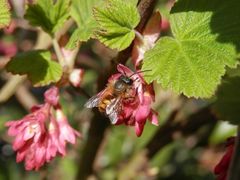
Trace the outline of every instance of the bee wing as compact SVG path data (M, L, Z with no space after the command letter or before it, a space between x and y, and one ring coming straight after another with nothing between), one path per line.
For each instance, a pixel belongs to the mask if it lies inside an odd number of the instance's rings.
M96 95L95 95L88 100L84 105L84 107L89 108L97 107L101 99L101 95L103 94L105 90L104 90L100 92Z
M120 107L121 99L119 96L118 98L112 99L110 104L106 107L106 114L109 118L112 124L116 124L116 121L117 123Z

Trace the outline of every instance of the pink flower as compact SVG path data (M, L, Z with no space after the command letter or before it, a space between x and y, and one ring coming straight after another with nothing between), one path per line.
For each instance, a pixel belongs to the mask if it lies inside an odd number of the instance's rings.
M64 143L65 142L67 141L73 144L77 143L76 142L76 135L80 136L80 134L71 127L68 123L68 121L66 117L63 113L61 109L59 108L57 109L56 110L56 121L58 125L59 129L59 138L60 142Z
M161 28L162 20L161 15L159 11L153 13L152 17L151 17L142 33L143 34L137 34L137 38L135 38L132 53L132 61L136 68L141 65L141 61L142 61L144 57L144 53L148 50L152 48L157 40L159 38L162 27Z
M1 40L0 43L0 55L6 56L9 57L13 57L17 52L17 47L16 43L12 42L6 42Z
M64 115L60 107L59 100L59 91L57 87L53 87L48 90L44 93L45 99L45 103L41 105L32 107L32 112L20 120L7 122L5 125L9 127L8 131L8 135L15 137L13 144L13 149L17 152L17 156L16 161L18 162L25 161L25 169L30 170L34 169L37 170L47 162L51 161L58 153L63 156L65 155L66 143L69 142L75 144L76 140L76 136L80 135L77 131L73 130L68 123L67 119Z
M152 111L151 105L154 100L155 97L152 85L147 85L143 78L142 77L140 72L136 73L135 73L125 66L119 64L117 68L121 75L125 75L129 77L133 80L132 90L133 94L133 98L131 101L127 100L123 100L122 105L122 111L119 116L119 118L116 124L121 124L123 123L127 125L134 126L135 126L135 131L137 136L141 136L142 133L147 119L154 125L158 126L157 114L153 109Z
M53 106L57 106L59 103L59 89L56 87L54 86L52 87L44 93L44 98L46 103L51 105Z
M69 82L75 87L79 87L81 83L83 78L84 70L82 69L72 69L74 70L70 73L69 78Z
M230 165L231 159L233 154L234 146L234 142L235 138L233 137L229 138L228 137L227 144L227 150L226 152L220 161L215 167L214 172L217 176L217 180L225 180L227 179L227 175L228 169Z

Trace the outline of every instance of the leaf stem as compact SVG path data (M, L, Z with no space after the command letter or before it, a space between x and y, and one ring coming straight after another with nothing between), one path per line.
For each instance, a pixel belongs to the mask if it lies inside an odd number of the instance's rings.
M136 37L140 40L142 44L145 44L145 41L143 35L136 30L134 30Z
M62 67L66 66L65 58L64 57L61 51L60 47L56 38L53 38L52 40L53 46L57 56L58 60Z
M240 172L239 174L240 170L240 125L238 125L238 130L237 137L235 139L234 150L230 165L230 167L228 171L228 173L227 180L239 180L240 178Z
M142 44L147 50L151 49L151 46L148 41L145 40L143 35L136 30L134 31L136 36L140 41Z
M78 46L72 50L72 53L71 58L67 61L69 62L67 62L70 69L71 71L74 67L75 61L76 60L76 56L77 56L82 43L80 42Z

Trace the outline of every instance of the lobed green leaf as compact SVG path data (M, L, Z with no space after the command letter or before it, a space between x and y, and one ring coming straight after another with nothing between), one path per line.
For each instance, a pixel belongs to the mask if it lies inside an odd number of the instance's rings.
M36 4L32 4L28 7L26 12L25 17L30 23L31 25L35 26L39 26L45 31L51 35L53 36L63 25L64 23L70 15L69 12L69 0L57 0L54 4L54 0L38 0Z
M187 96L202 97L209 97L213 95L225 72L225 66L234 67L236 66L237 51L239 50L240 40L240 12L238 8L240 5L240 1L236 0L229 0L228 2L221 0L211 0L211 2L204 0L179 0L176 3L171 12L170 19L171 26L174 38L161 38L154 48L145 53L142 71L152 69L151 71L144 72L146 81L149 82L156 80L165 88L171 89L177 93L182 93Z
M93 7L100 3L101 3L102 0L98 1L100 0L72 0L71 10L70 13L72 17L76 22L78 26L78 27L74 32L71 37L67 45L67 48L72 49L76 47L79 41L86 41L90 38L91 38L96 27L96 22L93 16Z
M5 26L9 25L11 19L11 15L9 9L9 5L7 0L0 0L0 10L1 8L0 15L0 28L7 27Z
M95 34L97 39L98 39L107 46L114 49L115 48L119 50L120 51L128 47L131 43L135 37L135 34L134 29L138 24L140 20L140 16L136 7L133 1L129 2L126 2L122 0L109 0L101 7L96 7L94 10L94 16L98 24L97 29L98 27L98 29Z
M22 53L12 58L6 67L7 71L8 71L14 74L27 75L28 77L35 86L42 86L50 84L50 83L59 81L62 75L62 69L60 65L52 60L51 59L51 54L49 51L41 50L33 50L35 51L30 51Z

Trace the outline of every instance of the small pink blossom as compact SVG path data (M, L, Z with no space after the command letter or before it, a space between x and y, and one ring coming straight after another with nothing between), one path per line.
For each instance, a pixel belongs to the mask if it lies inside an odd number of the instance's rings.
M84 73L84 70L80 68L75 68L74 70L74 60L77 52L76 49L72 50L67 49L65 48L61 48L61 51L64 57L66 65L67 69L66 71L68 71L68 76L64 79L62 80L64 84L70 83L71 85L75 87L79 87L82 81Z
M59 108L57 109L56 110L56 121L58 125L59 129L59 138L60 142L65 142L67 141L73 144L77 143L76 142L76 135L79 136L81 135L70 126L66 117L60 108Z
M76 54L76 50L70 50L63 47L62 46L61 51L62 53L66 62L66 63L70 68L73 67L74 63L73 65L74 61L73 60Z
M51 105L53 106L57 106L59 103L59 89L56 87L54 86L48 90L44 93L44 98L46 103Z
M115 74L112 78L115 77L116 80L117 76L124 75L130 77L133 81L132 89L132 93L133 99L129 100L123 100L122 105L122 110L116 123L117 124L124 124L132 126L135 126L135 131L137 136L141 136L142 133L147 119L154 125L158 126L157 114L151 107L152 102L153 102L155 97L152 85L147 85L143 78L142 77L140 72L136 73L135 73L125 66L119 64L117 67L119 74Z
M145 28L142 33L138 35L142 37L139 37L135 38L132 53L132 60L135 67L138 67L143 59L144 55L145 52L150 49L155 45L155 43L159 37L160 36L161 28L162 21L160 12L158 11L154 13L148 22Z
M24 117L20 120L12 121L7 122L5 125L9 127L8 131L8 135L15 137L13 144L13 148L17 153L16 161L18 162L25 161L25 169L30 170L34 169L37 170L47 162L51 161L57 154L64 156L66 153L66 143L68 142L74 144L76 143L76 137L80 135L78 132L72 129L62 111L60 107L59 100L59 91L57 87L53 87L46 91L44 95L45 99L45 103L41 105L35 106L31 110L32 112Z
M0 41L0 56L3 55L3 56L12 57L17 53L17 47L16 43L12 42L8 42L8 43L4 41Z
M79 87L81 83L83 78L84 70L82 69L72 69L74 70L70 73L69 78L70 83L75 87Z

